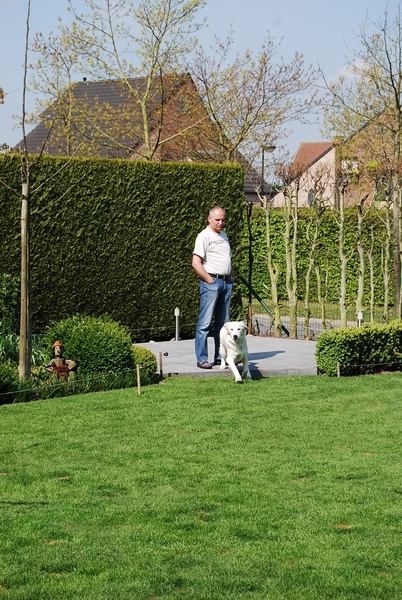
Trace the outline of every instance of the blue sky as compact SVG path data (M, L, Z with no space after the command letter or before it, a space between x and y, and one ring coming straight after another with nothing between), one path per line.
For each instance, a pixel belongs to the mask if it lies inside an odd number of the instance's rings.
M237 50L241 52L248 48L257 53L261 47L268 31L278 43L281 39L280 52L288 62L296 51L304 55L307 62L319 63L327 78L335 77L344 67L347 48L355 48L358 44L357 35L366 18L375 22L382 18L386 9L392 15L398 0L299 0L213 0L207 0L207 8L201 13L207 17L208 27L198 35L204 47L212 42L214 33L224 40L232 24ZM21 129L13 129L16 123L12 115L22 113L23 63L24 59L27 11L27 0L0 0L0 54L2 58L0 70L0 85L6 93L5 102L0 108L0 143L16 144L22 138ZM57 29L57 17L68 18L65 0L31 0L30 39L37 30L45 35ZM295 124L293 133L287 140L288 151L295 153L301 141L317 141L322 140L318 125L302 126ZM32 110L34 103L34 96L28 93L27 110ZM75 0L75 6L83 10L84 0Z

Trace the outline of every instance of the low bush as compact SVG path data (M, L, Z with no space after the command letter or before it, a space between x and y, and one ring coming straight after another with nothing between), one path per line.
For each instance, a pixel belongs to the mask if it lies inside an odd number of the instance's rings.
M10 361L16 365L19 363L19 335L13 332L3 333L0 336L0 361ZM33 367L44 362L47 356L43 346L43 337L38 335L32 335L32 359L31 363Z
M140 366L140 377L142 383L151 383L157 379L157 361L155 356L149 349L138 346L131 346L131 352L133 357L133 361L135 364Z
M17 364L19 359L19 337L16 333L8 331L10 332L2 332L0 336L0 360L9 360Z
M0 362L0 404L3 403L1 398L5 399L4 397L8 395L8 393L16 389L18 385L18 370L16 366L10 361L8 360L4 362Z
M97 318L88 316L77 315L71 318L63 320L50 326L45 336L44 344L51 358L53 341L59 340L63 344L65 357L77 363L80 377L95 374L115 374L127 372L135 367L131 350L131 341L130 334L127 328L114 321L107 316Z
M355 375L383 370L400 369L402 364L402 320L395 320L390 324L384 325L366 324L358 328L352 327L322 332L317 340L315 353L318 371L322 374L336 376L339 370L341 375Z
M107 317L98 318L79 315L51 325L44 337L33 336L33 361L32 376L29 380L19 381L18 372L18 351L19 339L17 335L10 333L10 343L3 343L3 353L0 346L0 404L28 401L137 386L137 374L136 365L140 365L140 377L142 386L157 381L157 363L155 355L148 349L132 345L128 329ZM77 374L62 381L45 369L44 364L50 361L53 354L52 345L57 339L64 345L64 356L78 364Z

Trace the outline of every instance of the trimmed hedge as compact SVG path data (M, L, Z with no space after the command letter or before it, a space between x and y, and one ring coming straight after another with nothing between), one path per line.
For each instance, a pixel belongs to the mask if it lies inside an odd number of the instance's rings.
M223 205L229 215L226 227L234 253L234 267L244 278L248 280L248 236L244 210L243 169L236 165L201 165L181 163L154 163L105 159L68 159L44 157L32 168L31 301L34 333L42 333L49 324L77 314L97 316L105 314L128 327L134 342L172 338L175 327L174 308L180 307L180 337L193 337L198 314L199 299L197 278L191 266L191 255L196 235L206 224L206 214L213 204ZM20 274L20 159L18 155L0 155L0 177L15 193L0 185L0 261L2 272L15 280ZM332 304L339 301L340 268L335 214L328 209L322 217L316 259L320 266L323 283L327 280L326 301ZM254 261L252 284L257 293L266 299L270 294L270 284L266 260L265 213L255 208L252 213L252 228ZM384 299L382 263L385 228L377 212L373 211L363 221L365 251L370 247L372 229L375 236L373 259L374 266L375 304L380 306ZM350 257L347 268L347 304L355 303L357 290L358 256L356 246L356 208L347 208L346 215L345 253ZM286 299L283 211L277 209L271 213L273 258L280 268L279 287L280 299ZM306 231L310 218L315 215L311 210L299 209L299 238L297 258L298 296L303 300L309 253ZM240 296L248 295L245 287L236 285L232 305L231 318L244 319ZM312 273L310 285L310 302L317 299L316 278ZM369 304L369 271L367 267L364 303ZM391 248L390 273L390 298L393 293L392 254Z
M366 324L358 328L352 327L322 332L317 339L315 355L319 373L331 376L336 376L338 372L338 362L340 366L340 375L356 375L364 373L370 373L385 369L391 370L396 368L400 369L402 365L402 320L396 320L386 325L378 325Z
M322 293L327 292L327 303L335 303L339 302L340 276L340 267L338 241L338 229L335 211L327 210L321 218L317 251L314 257L321 270L322 285L327 281L327 290L323 289ZM385 228L381 212L372 210L366 215L363 224L363 244L367 253L371 246L371 230L373 229L375 237L373 252L375 299L375 305L380 306L384 300L383 261L385 238ZM254 258L252 284L256 292L264 298L270 298L270 281L265 257L267 253L266 241L265 214L262 209L254 209L251 220ZM358 285L359 259L356 246L357 207L345 208L345 253L349 258L347 269L347 304L355 303ZM280 298L287 299L286 284L286 266L284 236L284 218L282 209L275 209L271 214L271 247L275 263L279 266L280 274L278 283ZM297 254L298 295L300 299L304 299L305 291L305 277L308 267L310 246L306 236L306 230L311 219L314 225L315 212L310 209L299 209L298 228L299 232ZM242 259L240 263L240 274L248 280L248 231L245 225L242 240ZM368 305L370 301L369 265L367 260L366 269L364 303ZM315 274L312 272L310 283L310 301L317 301L317 284ZM392 300L393 288L393 250L390 246L389 274L390 278L390 297ZM246 288L242 291L246 297Z
M199 303L198 280L191 266L192 252L196 236L207 224L206 217L211 206L220 205L228 212L226 228L234 253L234 264L238 264L244 212L243 169L237 165L223 165L176 163L157 163L112 159L72 159L43 157L32 166L31 180L31 299L33 332L42 333L51 321L60 321L78 313L96 316L107 314L130 329L133 341L145 341L172 336L175 328L174 308L180 307L182 336L193 336L197 319ZM20 264L21 160L18 155L0 155L0 179L6 182L9 188L0 185L0 262L2 272L19 277Z

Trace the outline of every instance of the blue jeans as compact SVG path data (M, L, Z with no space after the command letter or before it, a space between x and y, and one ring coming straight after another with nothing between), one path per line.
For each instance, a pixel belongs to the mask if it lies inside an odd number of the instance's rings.
M224 281L221 279L216 279L213 283L209 284L201 279L199 280L200 292L200 308L195 337L195 351L197 363L201 363L208 360L208 346L207 341L210 325L214 316L214 340L215 344L214 357L214 361L219 357L219 347L220 343L219 336L220 330L224 323L229 321L231 293L233 285L231 281Z

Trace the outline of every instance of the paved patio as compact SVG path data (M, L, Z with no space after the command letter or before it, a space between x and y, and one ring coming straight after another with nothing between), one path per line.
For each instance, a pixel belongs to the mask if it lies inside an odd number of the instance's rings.
M248 335L247 339L249 355L250 372L253 378L276 376L305 375L317 375L317 368L315 358L315 341L293 340L286 338L260 337ZM194 339L186 340L142 343L137 345L150 349L156 356L158 363L158 369L164 377L175 376L233 376L229 369L221 370L218 365L209 370L201 369L196 366L196 360L194 350ZM213 359L213 339L208 337L209 361Z

